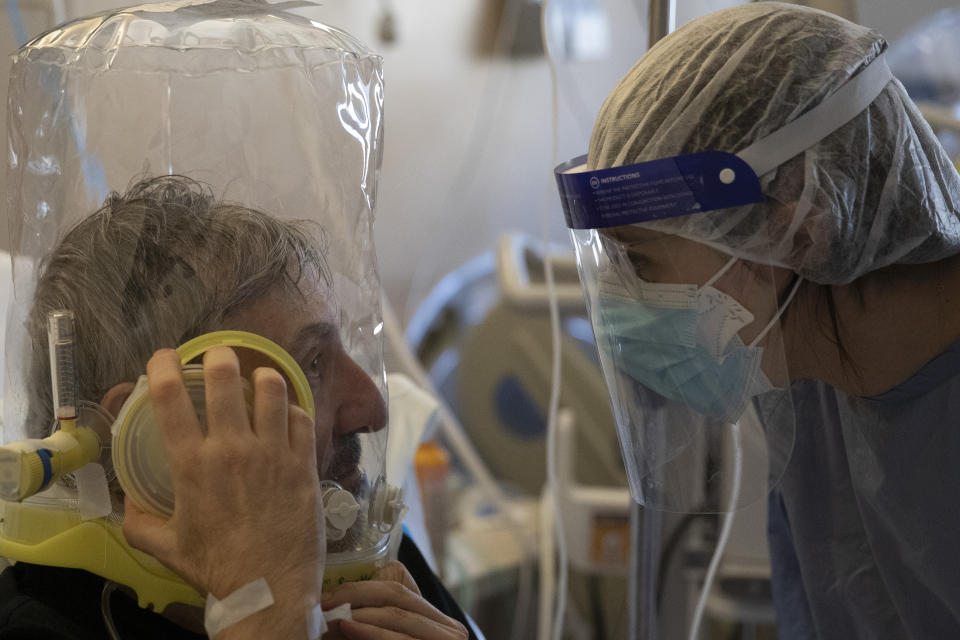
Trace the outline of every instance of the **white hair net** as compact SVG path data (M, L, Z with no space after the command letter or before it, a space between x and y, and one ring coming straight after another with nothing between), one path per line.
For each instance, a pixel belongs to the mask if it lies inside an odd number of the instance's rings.
M929 263L960 251L960 177L899 81L892 80L864 112L778 168L759 177L766 199L759 204L644 223L648 228L692 239L748 260L785 267L818 284L846 284L866 273L895 263ZM825 12L781 3L762 2L720 11L693 22L658 42L630 71L602 105L590 143L588 169L603 169L704 150L736 153L791 122L819 104L888 47L880 34Z

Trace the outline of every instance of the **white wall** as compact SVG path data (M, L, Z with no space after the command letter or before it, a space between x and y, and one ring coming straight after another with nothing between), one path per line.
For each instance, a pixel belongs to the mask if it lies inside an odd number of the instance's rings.
M547 205L551 238L567 242L551 176L551 84L545 59L479 58L473 48L483 7L482 1L433 2L426 0L408 0L394 3L399 38L395 46L382 46L386 87L385 152L377 219L377 245L386 292L405 319L409 317L415 305L444 274L492 246L505 229L519 229L540 235L543 210ZM613 22L617 44L613 63L585 63L562 69L561 119L558 157L562 160L585 152L593 117L605 95L645 48L645 34L633 5L619 6L619 19ZM380 3L368 0L330 7L343 13L332 21L377 47L372 13Z
M903 36L906 30L911 26L944 8L960 6L960 2L956 0L856 0L860 23L875 29L881 33L891 42Z
M475 43L488 0L393 0L398 37L394 45L378 42L378 15L384 0L329 0L309 13L349 31L383 54L386 84L385 155L380 186L376 240L381 262L381 275L389 296L405 320L429 289L447 272L493 245L498 235L509 228L540 235L543 210L547 206L550 237L567 242L551 176L551 86L544 58L520 60L477 57ZM646 48L646 0L597 0L611 17L612 47L608 61L563 66L560 70L561 101L558 156L562 161L585 151L593 117L605 95ZM953 3L948 0L856 0L861 21L895 39L914 21ZM20 0L29 31L35 33L51 20L51 0ZM681 23L715 8L737 3L733 0L678 0ZM66 0L66 12L73 17L128 3L116 0ZM11 52L15 46L6 12L0 13L0 52ZM5 98L7 65L0 72L0 99ZM7 245L5 223L0 231L0 248Z
M5 179L7 154L6 135L6 97L10 62L9 57L18 49L17 31L6 10L6 2L0 5L0 112L0 121L3 125L0 130L0 194L5 194ZM24 32L28 37L32 37L54 24L58 18L52 0L20 0L20 15ZM5 217L5 198L0 197L0 249L9 249L7 221Z

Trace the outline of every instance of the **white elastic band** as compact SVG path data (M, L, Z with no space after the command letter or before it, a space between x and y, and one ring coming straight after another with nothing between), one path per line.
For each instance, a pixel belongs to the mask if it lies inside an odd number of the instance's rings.
M749 346L756 346L775 324L783 314L797 292L803 280L803 277L797 277L796 281L784 302L765 327L751 342Z
M735 256L729 259L727 263L706 282L701 288L704 288L712 285L729 270L738 259L740 259Z
M213 639L224 629L274 604L272 593L265 579L260 578L241 587L220 601L208 592L204 616L204 626L209 638Z
M882 54L818 105L795 120L736 154L750 165L758 177L772 170L811 147L831 133L847 123L869 106L885 87L894 78L885 60L886 55Z

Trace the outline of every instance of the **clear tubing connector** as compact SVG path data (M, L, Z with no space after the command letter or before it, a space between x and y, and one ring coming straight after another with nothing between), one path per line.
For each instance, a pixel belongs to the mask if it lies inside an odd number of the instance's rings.
M63 476L100 459L100 438L91 427L77 425L79 407L78 388L75 369L75 348L74 315L71 311L59 310L48 314L48 334L54 409L60 428L50 436L41 440L25 440L0 446L0 499L8 501L20 501L48 488Z
M67 310L51 311L48 316L48 335L53 399L55 414L63 427L63 421L75 421L78 412L77 383L75 364L75 333L73 312Z

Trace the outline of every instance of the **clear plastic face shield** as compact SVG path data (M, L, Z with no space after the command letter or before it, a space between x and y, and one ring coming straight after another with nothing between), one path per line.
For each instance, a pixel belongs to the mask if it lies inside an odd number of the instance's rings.
M735 155L719 151L707 151L626 166L587 171L583 156L556 168L560 195L576 252L581 279L614 412L632 496L643 506L677 512L729 512L759 501L777 483L788 463L794 442L795 418L789 387L789 372L780 320L803 280L762 255L778 241L763 228L752 230L752 259L743 261L721 245L670 233L670 222L690 216L713 216L712 228L723 228L724 209L756 205L765 201L758 177L793 157L857 115L877 96L891 77L882 55L813 110Z
M278 367L287 379L291 401L313 406L327 522L328 574L344 564L343 580L371 574L373 564L385 562L386 538L403 513L401 497L383 481L386 443L386 385L381 344L380 286L371 232L382 141L382 80L380 58L345 32L284 11L304 3L273 4L250 0L218 0L145 5L76 21L43 35L16 54L11 74L7 214L11 228L15 301L8 313L2 443L47 439L73 410L77 426L89 429L70 472L57 472L66 456L53 452L54 463L40 459L39 492L21 502L5 502L0 555L56 565L61 552L50 549L52 537L84 525L101 527L104 540L118 537L124 490L144 508L164 515L172 510L173 496L142 378L147 360L159 348L181 348L187 384L202 414L202 373L195 370L203 350L190 340L218 331L206 341L235 346L245 377L258 366ZM121 551L147 570L124 569L94 548L84 568L136 588L142 604L191 601L173 577L132 549ZM29 442L0 457L0 482L8 499L27 487ZM59 512L54 526L37 526L31 506Z

